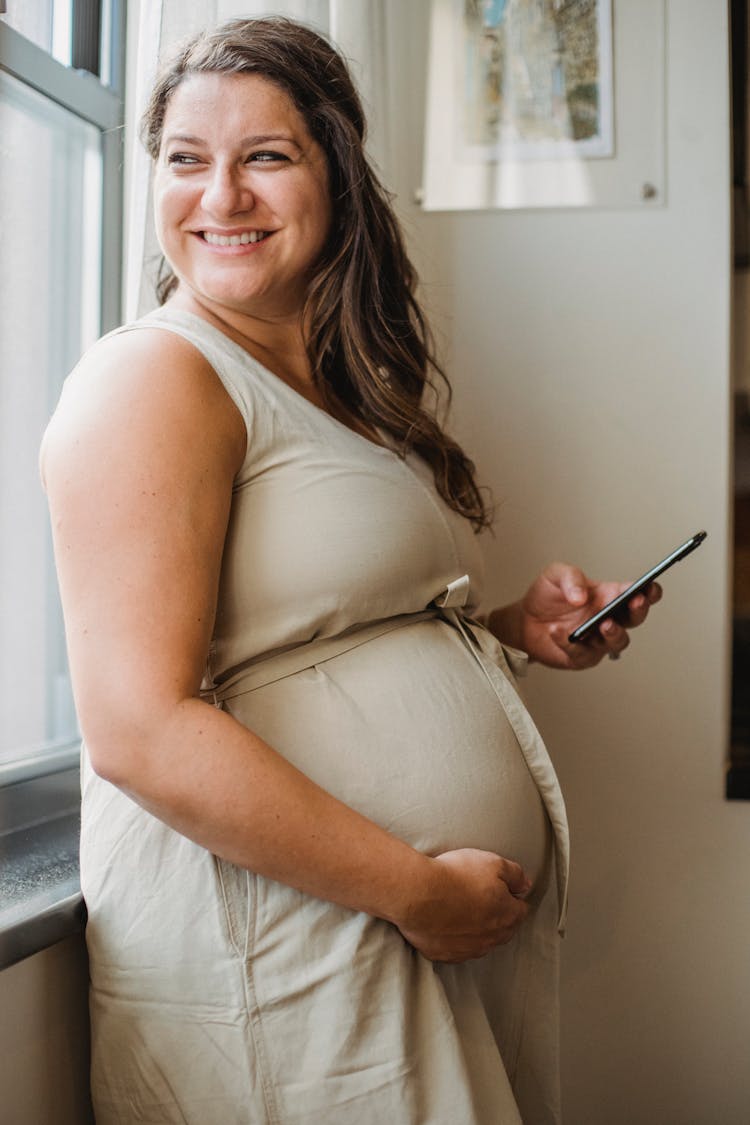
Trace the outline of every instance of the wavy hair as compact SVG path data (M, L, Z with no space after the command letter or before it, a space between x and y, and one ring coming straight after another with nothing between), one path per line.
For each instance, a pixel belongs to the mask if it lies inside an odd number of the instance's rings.
M310 283L304 313L308 333L307 346L313 377L326 403L338 401L363 422L390 435L401 457L415 450L431 467L438 492L451 508L469 520L477 531L491 524L491 516L475 478L475 467L456 442L443 431L435 412L424 403L427 390L437 396L439 380L450 403L450 383L435 357L432 335L415 296L416 279L390 199L364 154L366 124L361 102L343 57L319 34L301 24L285 18L234 19L185 42L161 69L141 122L141 139L154 161L160 150L165 114L172 93L186 77L196 73L256 74L278 85L289 96L327 158L333 217L327 242ZM157 296L162 304L178 286L177 278L163 261L157 286Z

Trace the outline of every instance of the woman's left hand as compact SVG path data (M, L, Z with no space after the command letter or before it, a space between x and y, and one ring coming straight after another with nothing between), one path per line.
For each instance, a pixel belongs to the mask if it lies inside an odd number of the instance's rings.
M538 577L517 605L518 645L534 660L551 667L563 669L582 669L596 666L606 655L616 659L629 644L628 630L643 623L651 606L662 597L662 589L656 582L628 602L629 617L626 626L608 618L586 642L569 643L568 636L575 628L625 590L630 583L620 582L592 582L577 568L569 564L551 563Z

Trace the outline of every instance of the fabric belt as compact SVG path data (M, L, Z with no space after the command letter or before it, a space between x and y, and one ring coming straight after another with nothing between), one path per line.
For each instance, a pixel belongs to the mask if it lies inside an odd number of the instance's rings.
M439 608L430 609L417 613L400 615L359 626L332 637L322 637L261 659L256 662L239 668L217 686L210 686L201 690L201 697L218 705L223 702L313 667L318 664L332 659L399 628L422 621L436 618L440 612Z

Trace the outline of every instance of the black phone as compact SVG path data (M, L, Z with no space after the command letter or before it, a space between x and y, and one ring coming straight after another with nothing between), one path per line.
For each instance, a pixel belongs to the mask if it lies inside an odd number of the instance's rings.
M609 617L624 623L627 618L627 603L637 594L644 590L661 574L675 563L684 558L698 547L707 536L707 531L699 531L664 558L618 596L575 629L568 637L570 643L585 641L594 630Z

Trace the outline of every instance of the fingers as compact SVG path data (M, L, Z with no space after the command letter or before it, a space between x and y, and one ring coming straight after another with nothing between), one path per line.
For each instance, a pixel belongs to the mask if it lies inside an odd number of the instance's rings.
M561 584L561 588L568 604L575 606L582 606L587 603L589 596L588 587L585 578L581 572L579 571L572 573L566 573Z
M554 666L576 670L585 670L596 666L607 654L609 650L604 635L598 631L588 636L584 642L569 642L568 637L570 630L570 624L553 626L550 630L550 640L559 652L559 658Z
M627 604L627 619L624 623L628 629L643 623L651 606L657 603L662 598L662 588L658 583L652 582L644 589L629 600Z
M528 915L529 907L524 898L532 887L521 865L492 853L473 849L459 849L436 856L432 862L429 892L425 900L399 927L406 940L430 960L458 962L483 956L496 946L511 940Z
M503 905L502 915L498 920L498 929L497 944L504 944L511 940L528 916L530 909L529 903L522 897L511 895ZM528 895L532 889L530 884L523 894Z
M532 884L519 864L514 861L500 858L499 863L498 877L504 882L513 896L520 898L525 897L532 888Z
M600 628L600 632L603 637L606 651L602 655L607 655L612 659L618 659L619 657L630 644L630 639L626 629L610 619L604 622Z
M612 659L617 659L630 643L628 630L642 625L648 616L650 607L658 602L662 596L662 589L658 583L652 583L644 591L638 594L628 602L628 618L626 624L622 625L612 619L605 621L600 628L600 633L605 645L607 655Z
M568 604L575 606L584 606L589 599L589 585L588 580L581 569L570 564L558 563L551 563L545 570L545 576L551 581L558 586Z
M629 630L644 623L652 606L662 598L662 590L658 583L653 582L614 611L593 634L589 633L583 642L571 644L568 640L569 634L587 618L621 596L631 583L590 581L579 568L563 563L551 563L535 584L530 587L521 603L523 647L533 659L554 668L581 670L597 666L606 656L616 660L630 644Z
M469 932L441 934L402 930L403 937L424 956L433 962L460 963L481 958L498 946L508 944L514 937L527 918L530 908L527 903L508 894L506 886L499 902L495 918L482 927L481 933Z
M498 912L494 932L491 939L490 948L510 942L524 923L530 911L530 906L524 899L510 895L506 895Z
M558 666L576 670L585 670L595 667L607 656L616 659L628 647L630 640L626 629L619 625L613 619L607 619L594 634L589 636L584 642L570 643L567 638L567 629L555 629L551 631L552 640L561 652L561 659Z

